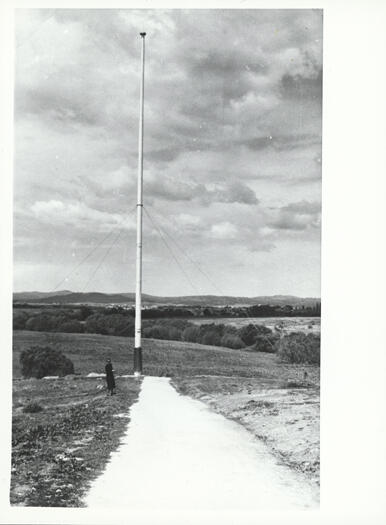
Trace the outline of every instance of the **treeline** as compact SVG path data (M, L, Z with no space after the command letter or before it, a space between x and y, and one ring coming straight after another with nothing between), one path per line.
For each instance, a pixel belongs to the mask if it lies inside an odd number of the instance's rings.
M220 346L235 349L248 348L252 350L268 352L274 352L276 343L280 336L268 328L262 325L249 324L238 329L233 326L215 323L198 325L182 320L172 320L164 321L162 320L155 322L144 321L143 332L143 337L148 338L171 340L182 341L214 346Z
M174 307L168 306L160 306L148 308L143 311L143 318L198 318L237 318L260 317L318 317L321 313L321 306L319 302L312 306L307 306L295 307L291 305L255 305L242 307L240 306L227 306L223 307L217 306L195 306L191 307L183 306ZM133 316L135 311L132 307L129 311Z
M318 317L321 313L321 303L316 303L312 306L272 305L232 306L186 306L182 305L176 306L164 305L154 306L146 308L141 312L144 319L173 318L223 318L274 317ZM14 302L14 309L42 309L47 308L59 310L74 309L79 309L75 306L51 305L47 307L40 305ZM106 310L112 313L124 313L134 317L135 313L134 307L128 307L116 306L110 307L92 306L93 312L106 312ZM82 306L83 309L89 309L92 307L86 306Z
M192 342L201 344L239 349L247 347L256 346L256 350L272 352L279 335L263 325L255 325L251 324L240 328L228 325L214 323L197 325L185 319L162 319L154 320L144 319L142 329L143 338L149 338ZM118 313L113 309L107 309L103 312L93 312L92 308L82 307L78 309L48 309L38 313L19 310L14 310L13 325L14 330L24 330L53 332L92 333L104 335L134 337L134 318L127 312Z
M262 325L251 323L239 328L226 324L220 324L212 323L197 325L185 319L162 319L154 320L144 319L142 329L142 334L144 338L179 341L260 352L277 353L282 360L291 363L307 363L320 364L320 336L298 332L282 336L279 330L272 330ZM115 336L134 337L134 319L127 310L107 309L95 312L91 308L84 306L78 308L48 309L39 312L19 310L14 310L13 325L14 330L25 330L51 332L88 333Z

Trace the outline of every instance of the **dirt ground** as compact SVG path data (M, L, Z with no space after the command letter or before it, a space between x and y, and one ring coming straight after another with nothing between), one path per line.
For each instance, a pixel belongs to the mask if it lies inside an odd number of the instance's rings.
M230 378L207 376L192 378L173 378L173 383L180 392L205 402L210 408L228 418L238 421L259 439L263 440L277 458L292 468L302 473L310 480L319 485L320 477L320 440L319 431L320 396L317 371L312 372L308 369L307 380L294 379L284 382L276 378ZM300 371L293 367L293 375L301 375Z
M129 421L128 408L137 399L140 387L140 382L130 378L117 378L117 395L109 396L106 392L105 381L101 378L88 378L84 376L68 376L58 379L22 379L14 381L13 401L12 456L10 502L14 506L75 507L81 506L81 500L91 481L102 472L112 451L117 448ZM30 413L23 411L32 402L42 408L39 412Z

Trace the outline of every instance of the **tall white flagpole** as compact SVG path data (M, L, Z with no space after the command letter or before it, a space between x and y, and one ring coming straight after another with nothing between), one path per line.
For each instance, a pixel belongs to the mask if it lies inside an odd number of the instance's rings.
M135 311L135 334L134 357L134 375L139 377L142 373L142 350L141 346L142 320L141 316L142 300L142 221L143 199L143 149L144 127L144 77L145 55L145 40L146 32L140 33L142 43L141 58L141 74L140 97L139 141L138 152L138 171L137 194L137 234L136 257L136 288Z

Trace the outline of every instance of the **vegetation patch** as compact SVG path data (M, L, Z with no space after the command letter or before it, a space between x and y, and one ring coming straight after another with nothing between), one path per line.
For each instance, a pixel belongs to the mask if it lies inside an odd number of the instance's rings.
M24 408L23 406L23 412L26 413L34 413L41 412L43 409L41 405L39 403L32 401L33 402L29 402Z
M47 376L54 375L63 376L75 373L74 372L74 366L71 360L66 357L61 351L52 348L48 346L33 346L24 350L20 355L20 362L22 374L25 378L34 377L39 379Z
M200 324L195 324L183 318L164 318L163 314L158 316L157 312L165 312L151 309L143 312L144 318L142 330L143 338L188 342L234 349L247 349L251 351L273 353L277 351L281 332L279 325L273 330L261 324L251 322L238 328L234 325L213 322ZM41 306L41 310L28 309L24 310L15 307L13 322L15 330L24 330L46 332L77 333L84 333L126 337L134 337L134 326L133 309L126 310L120 307L108 308L92 308L84 306L78 308L64 307L58 308ZM214 315L213 308L206 307L201 313L210 316ZM245 309L240 312L244 318L249 315L253 316L253 310L249 313ZM305 361L290 361L285 355L283 359L289 362L307 362ZM150 315L156 318L145 319Z
M278 344L278 354L280 359L285 362L298 364L301 363L315 364L320 365L320 334L305 334L301 332L295 332L283 337Z
M128 423L129 419L115 416L123 413L127 414L128 408L138 397L140 382L130 378L119 378L117 382L117 396L106 396L104 380L81 377L76 381L71 378L47 380L28 379L15 381L13 395L14 407L37 405L45 408L40 411L28 410L21 412L14 408L12 436L12 460L10 500L12 505L23 506L64 507L82 507L82 499L92 480L102 472L112 451L117 448Z

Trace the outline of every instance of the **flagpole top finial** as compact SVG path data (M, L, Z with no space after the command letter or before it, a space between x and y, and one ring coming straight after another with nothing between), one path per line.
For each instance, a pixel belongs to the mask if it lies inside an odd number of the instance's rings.
M140 35L142 38L146 36L146 32L141 32Z

